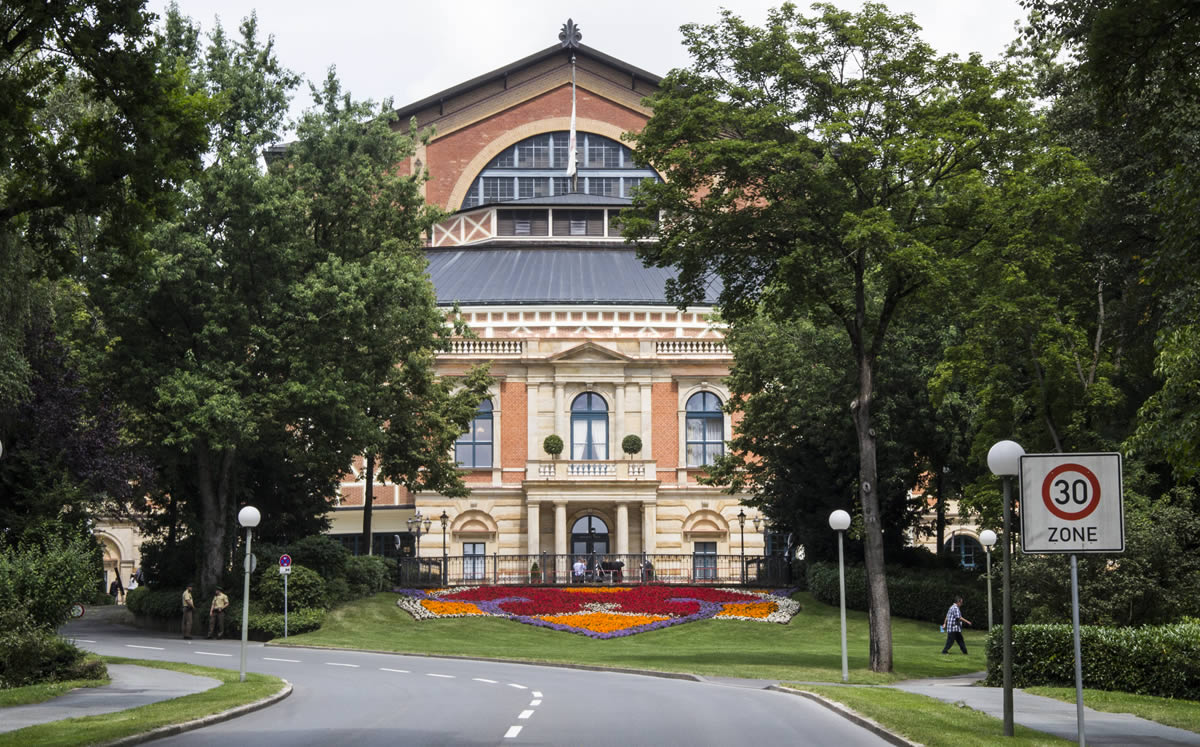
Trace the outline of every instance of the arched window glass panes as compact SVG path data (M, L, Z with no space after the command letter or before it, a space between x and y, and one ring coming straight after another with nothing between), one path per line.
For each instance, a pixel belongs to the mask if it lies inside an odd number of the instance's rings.
M533 136L507 148L487 165L474 181L461 206L465 208L517 199L540 198L566 194L572 191L572 180L566 176L568 131L561 131ZM616 140L590 133L577 133L577 179L575 191L591 195L629 198L637 184L646 179L657 181L659 177L654 170L634 163L631 149Z
M588 515L580 518L573 524L571 532L572 538L571 551L576 557L589 556L587 562L590 570L592 570L592 561L590 556L597 555L603 555L609 552L609 531L605 522L600 517Z
M700 467L714 463L717 456L723 454L724 440L723 414L721 410L721 403L717 396L709 392L701 392L691 396L686 403L686 463L688 467Z
M959 534L951 538L949 544L949 549L951 553L958 561L961 567L968 570L974 570L981 561L984 552L982 546L974 537Z
M455 445L455 457L459 465L465 468L488 468L492 466L493 452L493 406L491 400L484 400L480 404L467 432L458 438Z
M571 406L571 458L577 460L595 460L608 458L608 414L606 402L600 395L590 392L586 392L576 397Z

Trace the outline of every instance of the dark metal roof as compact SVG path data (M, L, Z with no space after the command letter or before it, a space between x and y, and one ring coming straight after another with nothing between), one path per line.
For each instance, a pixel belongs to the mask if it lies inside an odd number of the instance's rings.
M427 250L429 267L439 304L615 304L672 305L665 295L665 282L676 275L672 269L645 267L637 257L634 248L621 246L568 248L560 247L500 247ZM715 304L721 287L714 285L709 288L705 304Z
M501 79L511 73L553 56L560 55L566 60L570 57L571 52L562 48L558 43L550 47L492 71L402 107L395 110L396 115L402 123L415 114L442 101L447 100L497 79ZM576 51L576 55L584 55L600 61L635 78L650 82L656 85L662 81L661 77L655 74L641 69L585 45L580 45Z

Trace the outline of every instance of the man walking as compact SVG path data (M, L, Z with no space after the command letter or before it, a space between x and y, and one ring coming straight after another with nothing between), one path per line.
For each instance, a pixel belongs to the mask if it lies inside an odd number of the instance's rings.
M229 600L221 588L217 586L215 595L210 606L209 629L207 638L211 640L214 636L214 627L215 625L216 638L220 640L223 636L224 611L229 605Z
M192 585L189 584L183 593L182 598L182 629L183 639L191 640L192 624L192 620L194 609L194 603L192 593Z
M947 654L952 644L956 641L964 656L968 653L962 633L962 623L972 624L970 621L961 616L960 607L963 601L962 596L957 596L954 603L950 607L945 618L944 629L947 635L947 639L942 654Z

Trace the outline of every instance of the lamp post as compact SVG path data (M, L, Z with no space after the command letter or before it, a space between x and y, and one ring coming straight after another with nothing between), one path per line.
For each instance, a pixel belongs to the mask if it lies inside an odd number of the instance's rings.
M836 510L829 515L829 526L838 533L838 542L840 597L842 677L844 683L848 681L848 666L846 634L845 590L843 544L843 536L846 529L850 526L851 518L845 510Z
M741 543L741 583L746 584L745 559L745 541L744 531L746 519L746 515L744 509L740 509L737 517L740 525Z
M759 563L756 570L756 581L762 581L764 577L764 568L766 565L766 557L765 538L762 544L762 558ZM756 515L752 520L755 533L759 532L762 521L761 517Z
M239 512L237 517L240 525L246 528L246 551L244 563L244 581L240 660L240 681L244 682L246 678L246 653L248 633L249 590L250 586L252 529L260 523L261 515L257 509L251 506L245 506Z
M1010 528L1011 523L1012 479L1019 474L1020 458L1024 453L1023 448L1014 441L1004 440L992 445L987 458L988 466L992 473L1003 478L1003 544L1002 548L1003 578L1002 613L1003 635L1003 706L1004 736L1014 736L1013 718L1011 589L1010 582L1012 540Z
M441 524L443 536L443 567L442 571L443 583L448 582L446 578L448 570L447 543L446 545L447 535L446 535L449 518L447 513L444 509L439 518Z
M997 536L995 532L991 530L983 530L979 536L980 541L985 549L987 568L986 576L987 582L988 610L988 627L989 633L993 626L992 578L990 568L990 551L997 541Z

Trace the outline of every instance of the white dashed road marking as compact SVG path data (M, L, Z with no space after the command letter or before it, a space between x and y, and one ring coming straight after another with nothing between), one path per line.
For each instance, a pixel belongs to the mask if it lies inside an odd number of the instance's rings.
M534 699L529 704L531 708L534 707L541 705L541 699Z
M497 684L497 681L489 679L481 678L473 678L474 681L486 683L491 684Z
M532 710L524 710L518 715L518 719L528 719L533 715L534 711Z
M73 639L77 642L91 643L95 643L98 641L87 639Z
M509 683L508 686L511 687L524 690L524 689L528 689L526 686L514 683Z
M126 644L125 643L126 647L138 649L157 650L161 651L166 649L162 648L164 647L148 646L130 644Z
M523 727L521 726L511 726L505 734L503 738L509 739L514 738L518 736Z
M232 657L234 654L224 653L219 653L199 651L194 651L195 654L200 655L216 656L227 657Z
M359 665L354 664L326 662L327 665L334 666L354 668L359 668Z
M384 671L396 673L410 673L409 670L405 670L386 668L380 668L381 671Z
M432 673L427 673L427 676L441 678L455 678L455 676L451 675Z
M532 696L539 699L543 697L542 693L539 691L533 691Z
M280 662L296 663L300 663L300 660L288 659L282 658L264 657L263 656L264 660Z

